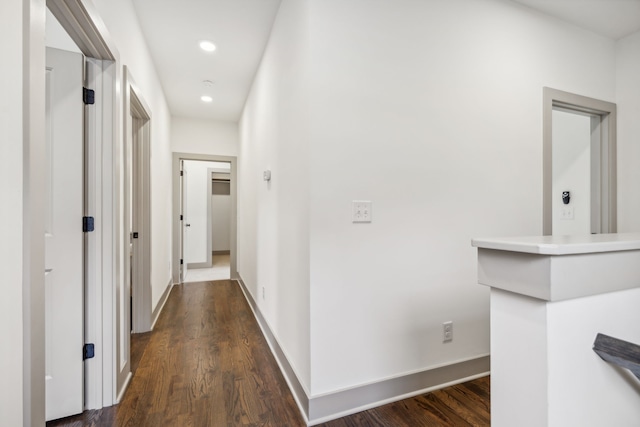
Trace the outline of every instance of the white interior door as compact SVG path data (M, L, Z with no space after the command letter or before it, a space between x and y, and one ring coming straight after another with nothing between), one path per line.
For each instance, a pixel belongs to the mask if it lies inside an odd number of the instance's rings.
M51 420L79 413L83 411L83 243L82 223L83 209L83 113L82 90L84 60L81 54L47 48L46 57L46 109L47 179L45 221L45 257L46 387L46 419Z
M180 181L181 203L181 236L180 257L181 261L180 270L180 279L181 283L184 283L186 279L188 268L185 254L186 242L188 234L188 230L190 226L187 219L187 173L184 167L184 161L180 160L181 177Z

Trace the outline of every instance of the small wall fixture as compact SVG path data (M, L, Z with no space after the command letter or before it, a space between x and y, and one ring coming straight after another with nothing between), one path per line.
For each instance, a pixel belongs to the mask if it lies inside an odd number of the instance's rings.
M269 170L265 170L263 173L263 180L266 181L270 181L271 179L271 171Z

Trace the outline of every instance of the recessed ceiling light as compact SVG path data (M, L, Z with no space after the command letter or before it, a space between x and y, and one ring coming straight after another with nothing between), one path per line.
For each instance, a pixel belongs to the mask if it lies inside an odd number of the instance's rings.
M215 44L210 41L206 40L204 40L199 43L200 48L207 52L212 52L216 50L216 48Z
M203 102L209 103L213 101L213 99L212 97L207 95L204 95L200 97Z

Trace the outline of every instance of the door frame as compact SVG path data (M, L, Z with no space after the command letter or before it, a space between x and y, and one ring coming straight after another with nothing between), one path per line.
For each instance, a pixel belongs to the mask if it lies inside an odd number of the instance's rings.
M125 295L129 295L128 289L132 286L133 302L133 317L129 319L132 323L131 330L135 333L150 331L152 323L151 294L151 211L150 145L151 117L150 109L127 66L124 66L124 134L123 139L126 147L131 147L132 158L128 156L129 148L125 150L124 162L125 170L124 210L127 214L132 207L133 212L133 224L129 224L129 215L125 214L125 231L130 230L139 233L139 237L132 239L134 265L129 265L130 257L125 257ZM122 325L126 328L118 328L118 334L129 335L129 325ZM138 196L133 202L133 206L129 205L132 196L129 192L129 188L133 188L134 193ZM130 283L128 273L132 267L134 284ZM124 337L119 337L118 343L122 346ZM128 175L131 169L133 175Z
M184 160L179 160L179 212L179 229L180 227L179 236L179 255L180 263L178 267L179 271L178 275L180 283L184 283L184 281L188 272L188 267L187 263L183 262L185 255L185 223L187 219L185 214L186 204L186 196L185 194L187 186L188 178L184 165Z
M617 122L616 104L567 92L544 86L543 91L543 235L552 235L552 229L553 184L552 163L552 114L554 108L560 108L567 111L585 114L592 116L592 128L599 132L600 149L599 156L599 168L601 172L598 182L592 182L592 190L595 185L599 185L600 191L597 195L601 202L601 208L598 213L600 220L597 228L606 233L615 233L617 229L617 150L616 146Z
M85 129L92 151L86 168L87 192L87 205L95 218L95 230L87 240L86 252L87 262L85 292L85 341L96 344L95 358L85 361L85 409L97 409L117 403L114 370L114 337L113 333L115 290L113 283L118 281L117 269L120 241L114 231L118 229L119 189L117 184L120 168L117 160L121 144L119 128L121 124L119 119L122 95L118 89L122 76L118 50L105 30L105 26L91 0L47 0L46 5L90 62L92 66L87 76L90 88L96 89L95 109L88 115ZM44 321L39 311L44 291L40 277L44 269L44 260L40 252L44 245L35 231L42 229L44 218L34 208L29 217L33 255L29 263L24 263L31 277L29 296L24 302L26 321L24 331L24 341L30 343L31 362L24 367L24 405L25 425L39 425L44 416L44 376L39 373L44 371ZM44 134L39 131L44 128L44 85L36 71L44 58L45 0L31 0L26 4L30 43L24 43L25 57L29 58L31 73L27 84L30 109L28 114L30 126L36 130L29 144L32 154L44 149ZM25 203L35 207L43 196L44 181L39 168L41 160L32 155L25 163L31 185L25 196Z
M231 193L230 244L230 277L232 280L240 278L237 272L237 157L233 156L224 156L190 153L174 152L172 160L172 239L172 276L174 284L180 284L180 247L179 243L181 238L180 203L180 164L181 160L193 160L202 161L225 162L230 163Z

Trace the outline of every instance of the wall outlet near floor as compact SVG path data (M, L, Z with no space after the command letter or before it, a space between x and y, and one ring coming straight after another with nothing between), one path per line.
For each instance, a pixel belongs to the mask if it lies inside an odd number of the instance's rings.
M453 339L453 323L452 321L448 321L443 323L443 342L451 342Z
M262 288L262 297L264 301L266 298L266 293L264 285Z

